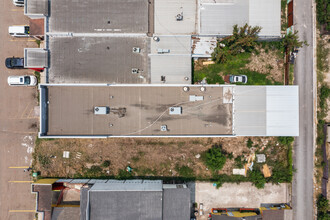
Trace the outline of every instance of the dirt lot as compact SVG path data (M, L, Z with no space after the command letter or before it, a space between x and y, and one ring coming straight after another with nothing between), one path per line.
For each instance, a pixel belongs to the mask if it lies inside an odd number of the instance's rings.
M284 60L278 55L276 50L271 50L258 47L257 50L260 53L256 54L252 54L250 61L246 66L247 69L261 73L265 74L269 74L267 77L274 80L278 82L283 82L284 80Z
M233 156L228 156L226 164L219 174L232 174L232 169L236 167L244 165L244 159L254 152L262 152L266 154L267 160L267 164L271 167L278 162L285 162L287 151L286 147L279 145L276 138L271 137L267 138L260 137L251 139L253 143L248 147L247 144L248 138L244 137L237 137L235 138L214 138L178 139L169 138L163 139L131 139L127 138L123 139L60 139L50 140L38 139L36 143L33 166L35 170L41 171L41 176L50 177L99 177L122 176L127 174L125 170L127 166L133 167L132 176L139 176L180 177L196 177L199 179L208 179L212 177L212 173L208 170L203 161L203 153L216 144L222 145L222 150ZM70 151L70 158L63 158L63 151ZM234 159L240 155L241 162L239 163Z

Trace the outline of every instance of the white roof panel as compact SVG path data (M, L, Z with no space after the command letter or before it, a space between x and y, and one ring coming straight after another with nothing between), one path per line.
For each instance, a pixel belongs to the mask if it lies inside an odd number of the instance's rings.
M155 0L154 5L154 21L155 31L154 29L155 34L166 34L170 35L175 34L196 34L196 20L197 4L197 0ZM176 16L182 13L183 19L177 22Z
M299 121L298 86L236 86L234 89L234 134L241 136L299 136Z
M249 25L254 26L258 26L262 27L262 28L259 35L262 36L273 36L277 37L280 36L281 32L281 1L277 0L250 0L249 9Z

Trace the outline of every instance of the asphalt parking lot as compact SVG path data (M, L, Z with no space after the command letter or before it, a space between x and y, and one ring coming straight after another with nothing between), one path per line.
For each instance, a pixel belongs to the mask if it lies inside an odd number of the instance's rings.
M28 47L37 47L35 40L28 38L13 38L8 35L8 26L13 25L20 25L29 24L28 19L24 14L23 8L15 7L11 0L5 0L0 3L0 66L1 75L0 80L0 138L1 142L0 155L0 166L1 170L0 177L0 211L1 219L19 220L34 219L35 213L35 195L31 194L31 179L29 173L23 172L24 168L29 166L31 163L34 141L38 130L35 126L38 121L34 109L37 104L37 100L36 96L37 88L19 87L9 87L7 83L7 77L10 75L18 75L33 74L33 70L10 70L5 67L5 58L10 56L23 57L23 48Z

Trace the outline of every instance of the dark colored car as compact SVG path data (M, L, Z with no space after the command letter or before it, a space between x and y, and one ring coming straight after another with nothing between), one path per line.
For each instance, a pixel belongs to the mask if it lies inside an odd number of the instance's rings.
M11 57L13 58L8 58L5 60L5 64L7 68L12 69L20 69L24 68L24 58L19 58Z

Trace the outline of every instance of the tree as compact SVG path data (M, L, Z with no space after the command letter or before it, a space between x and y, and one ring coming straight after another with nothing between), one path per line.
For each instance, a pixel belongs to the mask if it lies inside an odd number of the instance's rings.
M209 168L214 171L221 170L223 167L226 161L226 157L222 150L221 146L215 145L217 146L214 146L207 151L205 155L205 163L208 167Z
M295 33L290 32L283 37L282 42L283 45L286 51L290 52L294 50L296 48L300 48L304 46L304 45L308 46L307 42L305 41L300 41L298 35L298 31L293 32Z
M213 62L214 61L218 63L224 63L228 60L230 56L234 56L240 53L247 52L251 52L255 49L256 43L258 39L258 35L261 29L262 28L258 26L252 27L247 24L243 25L245 26L239 27L237 26L239 25L234 25L233 28L233 34L217 42L217 46L214 51L212 55Z

